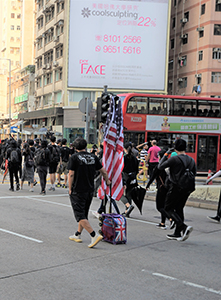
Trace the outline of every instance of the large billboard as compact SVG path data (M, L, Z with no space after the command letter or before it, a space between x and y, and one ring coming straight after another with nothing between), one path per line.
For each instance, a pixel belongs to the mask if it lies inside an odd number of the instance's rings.
M169 32L168 20L170 4L170 0L142 0L138 1L96 0L70 0L69 43L68 86L76 88L100 88L107 84L109 88L127 90L152 90L161 92L165 92L167 75L168 36Z

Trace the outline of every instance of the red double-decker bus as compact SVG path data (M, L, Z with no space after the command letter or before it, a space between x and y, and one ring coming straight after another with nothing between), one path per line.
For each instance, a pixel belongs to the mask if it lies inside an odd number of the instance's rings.
M178 138L183 138L187 143L187 154L195 159L198 173L208 172L209 169L214 172L221 168L221 149L220 145L221 125L221 99L215 98L194 97L148 94L129 93L119 95L123 101L122 107L124 120L124 135L125 141L129 141L133 142L137 145L146 142L156 139L159 147L167 149L172 147L174 141Z

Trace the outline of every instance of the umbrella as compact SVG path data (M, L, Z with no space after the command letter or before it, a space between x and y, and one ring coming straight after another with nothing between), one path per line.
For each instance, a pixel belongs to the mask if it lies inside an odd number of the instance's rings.
M131 192L131 194L133 201L139 210L142 215L142 208L144 199L146 192L146 190L140 186L139 185L135 187L134 187Z

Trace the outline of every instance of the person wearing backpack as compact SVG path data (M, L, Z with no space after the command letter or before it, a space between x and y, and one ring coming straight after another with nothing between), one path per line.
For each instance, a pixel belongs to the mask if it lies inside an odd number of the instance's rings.
M195 182L196 168L195 161L185 153L186 147L186 141L182 139L177 139L175 142L175 146L174 148L177 153L177 156L173 156L168 159L168 155L172 153L174 149L169 149L164 155L160 161L158 167L159 170L165 170L166 168L170 168L169 180L168 185L168 190L165 201L165 205L162 211L168 219L172 219L176 225L174 234L167 235L167 238L172 240L185 241L189 236L193 229L192 226L187 226L184 222L184 213L183 209L189 196L195 189Z
M49 165L51 161L51 153L47 147L47 143L48 144L46 140L43 140L41 144L41 146L36 152L35 157L34 159L37 167L37 171L40 179L41 190L40 194L45 195L46 193L46 181L48 170Z
M50 176L51 186L49 189L49 191L55 191L55 187L56 173L57 167L60 160L60 152L59 148L56 144L56 137L54 136L53 135L50 139L51 143L48 147L51 153L51 161L49 164L49 172Z
M16 190L18 190L20 189L19 180L18 176L19 166L21 163L22 159L21 152L17 145L17 143L13 138L10 142L9 147L7 150L5 159L8 160L8 164L10 180L10 191L14 191L14 178L15 176L16 184Z
M65 188L67 188L67 181L68 167L67 169L69 159L71 155L71 151L70 150L68 146L67 148L67 141L64 137L64 139L62 139L62 147L60 148L61 156L60 164L60 168L58 168L58 176L57 178L58 182L56 186L59 187L61 187L60 178L61 174L64 173L64 183L62 187Z
M21 189L23 189L23 185L24 181L28 181L30 183L31 189L28 191L33 192L34 192L33 186L34 184L34 155L30 148L28 143L26 143L23 145L23 149L22 154L24 157L24 162L22 171L21 184Z

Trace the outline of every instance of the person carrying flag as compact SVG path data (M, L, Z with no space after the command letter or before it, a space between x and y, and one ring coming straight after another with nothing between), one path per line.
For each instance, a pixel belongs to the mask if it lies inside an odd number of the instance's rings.
M98 244L102 239L102 235L95 233L88 220L88 214L90 206L92 201L94 188L94 177L96 170L99 170L105 181L107 186L111 184L106 171L102 166L98 158L95 154L90 153L86 152L87 142L84 138L78 137L74 142L74 146L77 152L71 156L68 166L69 171L68 176L69 190L69 194L71 203L76 220L78 223L78 228L77 232L73 235L69 237L69 239L79 243L82 242L81 235L84 228L91 236L91 242L87 247L91 248Z

